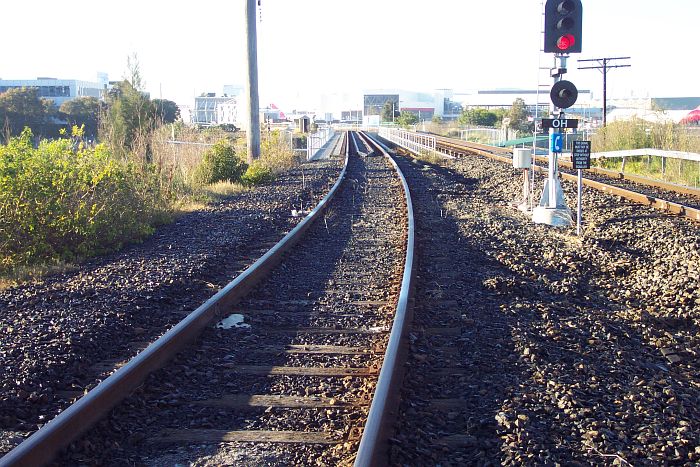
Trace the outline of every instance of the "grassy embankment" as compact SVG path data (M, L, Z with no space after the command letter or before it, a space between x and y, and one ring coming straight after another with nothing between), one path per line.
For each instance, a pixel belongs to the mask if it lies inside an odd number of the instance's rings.
M619 121L610 123L604 128L599 130L592 138L592 151L600 152L648 148L695 153L700 154L700 133L692 131L682 126L670 123L662 124L653 124L637 119L627 121ZM661 156L637 156L625 158L624 172L648 177L694 187L700 186L700 162L667 158L664 167ZM615 159L601 159L595 162L600 167L621 171L623 162L619 157Z
M648 148L695 153L700 154L700 128L690 129L683 126L670 123L651 123L638 119L627 121L619 121L608 124L606 128L598 130L591 138L593 152L600 152ZM624 159L624 172L694 187L700 187L700 162L667 158L663 165L661 156L638 156ZM432 123L427 125L428 131L451 137L459 137L459 128L451 124L436 124ZM593 165L621 172L623 163L622 158L593 160ZM490 144L490 138L475 134L468 140L484 144Z
M63 269L90 257L119 249L124 244L141 240L152 233L159 224L171 221L179 213L197 208L214 198L247 189L272 179L277 171L294 164L293 154L280 136L274 133L262 143L263 157L249 167L240 156L246 152L239 139L218 131L200 131L180 125L173 127L161 127L151 135L149 156L132 154L126 157L118 157L105 145L89 146L83 143L80 129L74 127L72 137L53 141L41 141L35 149L31 132L27 130L0 148L0 288L57 269ZM177 140L191 144L168 144L173 132Z

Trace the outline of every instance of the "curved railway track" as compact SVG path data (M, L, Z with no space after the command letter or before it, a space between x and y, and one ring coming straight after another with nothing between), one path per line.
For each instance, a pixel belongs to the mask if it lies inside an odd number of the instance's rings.
M614 194L638 203L700 221L700 190L632 175L598 168L593 168L585 171L584 184L598 190ZM435 135L437 150L451 156L457 155L476 154L484 156L507 163L512 163L512 152L507 149L470 142ZM559 161L561 177L572 182L577 180L576 171L572 169L571 163L566 161ZM536 170L546 172L547 159L538 156Z
M0 461L0 465L40 465L69 443L56 462L61 465L89 464L202 465L382 465L406 465L533 464L587 462L670 462L691 465L700 461L699 373L697 368L700 291L697 287L700 252L696 224L681 218L614 201L609 194L590 191L585 199L593 217L583 241L526 221L506 206L520 188L510 168L483 158L462 158L444 167L398 158L417 203L418 238L414 241L412 204L406 180L395 172L396 163L366 134L350 133L344 144L348 163L333 191L298 227L257 262L267 273L250 268L186 319L157 342ZM413 244L423 259L413 268ZM70 442L91 424L88 434ZM139 360L151 361L141 370Z
M410 184L416 210L418 264L409 350L399 412L391 442L390 465L697 465L700 459L700 369L696 361L700 351L699 225L691 220L621 200L604 192L586 190L583 201L590 220L582 237L533 223L508 205L523 187L510 166L485 157L462 157L434 164L412 157L396 158Z
M396 166L386 157L369 156L378 153L364 136L350 133L347 143L346 168L330 194L297 227L240 276L119 370L0 460L2 466L46 463L71 441L70 448L58 457L58 464L127 462L166 465L196 460L213 465L231 462L306 465L313 463L346 464L368 465L383 452L387 415L397 383L400 345L406 322L411 273L413 236L410 198ZM77 435L95 424L87 434L75 441Z
M200 209L184 214L171 224L162 226L142 243L128 245L122 250L86 261L67 270L30 281L0 291L0 457L6 453L130 359L251 265L304 218L292 215L294 210L305 210L318 203L337 179L343 164L339 157L289 168L278 173L274 183L224 197Z

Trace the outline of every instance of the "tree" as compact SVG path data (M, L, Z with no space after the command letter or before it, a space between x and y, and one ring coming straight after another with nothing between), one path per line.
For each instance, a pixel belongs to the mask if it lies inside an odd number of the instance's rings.
M414 113L407 111L402 111L397 119L397 123L402 126L407 126L416 124L418 121L418 117Z
M62 104L59 110L65 120L68 122L69 126L84 126L85 135L92 138L96 137L98 130L98 124L101 107L100 101L94 97L78 97L78 98L67 101Z
M484 108L472 108L463 110L458 120L461 125L472 125L493 127L499 120L497 113Z
M530 114L527 110L524 100L521 98L517 98L513 103L509 111L507 112L506 117L510 119L509 128L513 129L520 132L531 133L534 128L534 122L527 121Z
M55 114L55 107L52 102L38 97L38 89L34 88L14 88L6 91L0 94L0 123L3 128L7 128L11 135L18 135L26 127L32 128L34 134L40 134L45 130L48 123L50 115Z
M384 105L382 109L381 116L382 121L389 122L394 122L398 114L398 107L394 101L388 100Z
M128 80L124 80L117 83L108 94L107 101L107 109L104 113L101 123L100 135L101 139L109 144L115 154L123 156L132 151L140 152L147 160L149 156L147 138L155 127L155 108L148 96L132 86Z
M154 99L153 102L155 109L156 117L160 122L164 124L169 123L173 123L180 119L180 110L178 106L175 102L169 100L163 99Z
M133 52L130 56L127 57L127 75L123 79L129 82L133 88L141 92L145 85L141 74L140 63L137 53Z

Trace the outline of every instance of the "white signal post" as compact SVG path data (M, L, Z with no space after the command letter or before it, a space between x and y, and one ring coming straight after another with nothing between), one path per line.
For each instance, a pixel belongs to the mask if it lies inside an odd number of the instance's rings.
M567 206L561 185L558 175L558 156L561 152L560 148L558 152L552 143L553 136L557 130L554 128L550 128L550 148L548 158L548 176L546 180L539 204L533 210L533 222L558 227L569 227L572 223L571 211ZM555 70L566 70L567 61L568 55L557 53L555 56ZM564 111L559 109L552 103L550 107L552 116L559 117L554 121L566 122ZM555 73L554 80L555 84L561 81L561 77L562 73Z
M582 175L582 169L578 169L577 198L577 236L581 236L582 216L582 192L583 188Z

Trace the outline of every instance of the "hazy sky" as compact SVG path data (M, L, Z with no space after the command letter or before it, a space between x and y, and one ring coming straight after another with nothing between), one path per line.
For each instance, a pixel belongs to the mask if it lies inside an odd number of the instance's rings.
M317 104L323 92L358 96L366 88L399 88L422 91L444 88L467 90L491 88L536 88L541 44L541 0L262 0L258 29L261 106L273 102L286 109ZM245 75L244 0L95 1L3 0L0 34L0 79L31 79L41 76L95 80L97 71L106 72L113 81L126 75L127 56L137 53L146 85L152 95L191 105L195 94L221 91L224 84L244 84ZM700 96L700 62L697 58L700 0L584 0L583 54L572 56L567 77L581 89L592 89L594 96L602 94L602 75L596 70L577 71L576 58L631 56L632 67L609 72L609 95ZM542 66L551 66L551 54L542 61Z

